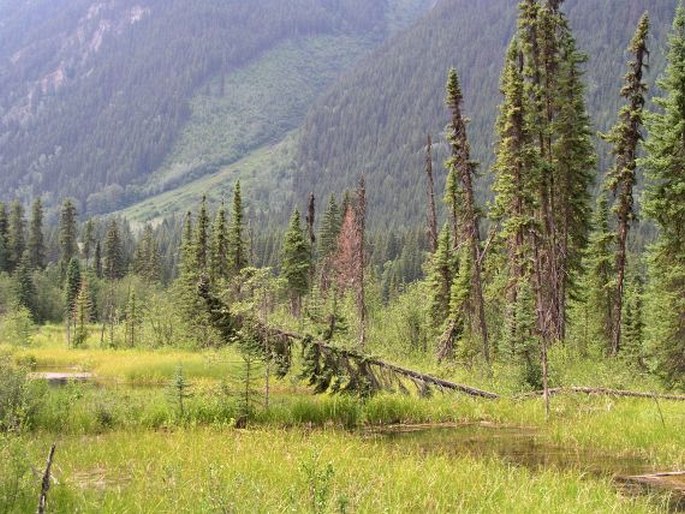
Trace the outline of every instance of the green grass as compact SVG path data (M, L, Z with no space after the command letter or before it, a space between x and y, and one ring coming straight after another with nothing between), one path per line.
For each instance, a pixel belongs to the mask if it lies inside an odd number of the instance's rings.
M642 498L632 499L620 496L607 480L580 477L576 474L553 471L534 472L497 461L437 454L425 455L335 430L313 431L266 429L247 431L207 428L189 428L166 432L114 432L98 436L58 438L55 471L56 485L50 490L50 511L55 512L451 512L593 512L659 512L658 506ZM40 434L26 443L32 460L39 466L54 435Z
M272 381L269 408L264 408L263 367L257 367L251 389L252 413L247 431L233 429L243 412L242 361L235 349L192 351L187 350L99 349L95 340L88 349L66 349L61 327L42 327L29 348L1 347L18 361L56 368L73 366L96 373L99 382L52 388L40 383L31 383L26 408L26 436L3 438L0 451L20 481L0 484L0 496L14 487L23 512L34 499L36 482L26 470L39 468L51 441L58 441L57 484L51 492L51 509L56 512L222 512L341 512L403 512L412 511L535 512L657 512L664 508L653 501L622 498L607 478L593 477L575 470L516 467L493 456L475 457L468 452L427 450L419 445L390 444L358 432L359 428L397 424L485 423L529 431L537 446L583 455L634 458L657 470L673 470L685 468L685 411L679 402L569 395L553 397L551 417L546 421L541 399L504 399L492 401L436 392L429 398L386 393L363 400L348 396L314 395L295 377ZM577 361L559 350L554 362L568 365L565 377L589 377L593 368L599 381L611 372L611 365ZM443 369L468 383L481 381L495 387L499 379L483 377L478 371ZM179 408L175 377L180 364L188 384L183 411Z

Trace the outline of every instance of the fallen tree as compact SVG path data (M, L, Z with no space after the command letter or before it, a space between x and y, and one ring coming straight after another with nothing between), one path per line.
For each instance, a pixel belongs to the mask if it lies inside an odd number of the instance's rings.
M375 358L351 349L339 347L326 342L267 326L259 320L233 314L228 306L211 291L207 280L201 280L197 290L206 303L212 324L220 333L227 343L237 342L251 351L260 352L264 358L276 362L279 375L284 376L290 371L294 345L300 342L304 359L304 368L301 375L318 392L349 392L367 396L383 390L394 390L407 391L406 382L413 384L421 395L429 395L432 388L462 393L470 396L491 399L500 398L498 394L450 381Z
M233 314L228 306L211 291L208 280L202 279L197 290L206 303L212 325L220 332L226 343L237 343L261 354L264 358L276 363L279 376L284 376L291 370L293 346L300 342L305 365L301 377L307 380L316 392L347 392L367 396L383 390L407 392L406 382L413 384L421 395L429 395L432 388L461 393L474 397L489 399L500 399L501 395L466 385L460 384L391 363L362 353L356 350L336 346L328 342L267 326L259 320ZM576 393L592 395L645 398L660 400L685 401L685 395L663 394L596 387L560 387L547 389L549 395ZM514 400L544 395L543 390L514 396Z
M685 401L685 395L669 394L662 394L658 393L623 390L599 387L585 387L575 386L573 387L561 387L548 389L548 394L553 395L575 393L594 395L622 397L630 397L656 399L662 400ZM543 395L543 391L536 391L518 396L520 398L539 396Z

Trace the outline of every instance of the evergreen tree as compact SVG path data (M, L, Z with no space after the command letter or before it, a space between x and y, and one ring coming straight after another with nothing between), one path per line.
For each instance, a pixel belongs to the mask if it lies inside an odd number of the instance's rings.
M458 272L469 271L468 286L462 308L473 314L474 328L482 344L482 353L487 363L491 362L483 293L478 210L475 201L473 182L475 174L476 163L471 160L466 130L466 122L461 112L463 97L456 70L452 68L449 72L446 90L446 103L451 113L451 120L448 130L448 141L451 147L451 155L446 164L449 171L448 188L451 211L456 213L454 223L459 228L456 232L459 244L464 244L468 250L468 255L465 255L464 264L469 264Z
M102 257L101 244L99 240L96 240L95 248L93 260L94 260L93 267L97 278L102 278L103 276L102 261Z
M628 64L629 70L625 77L621 94L627 102L620 110L618 122L604 138L613 144L614 165L607 174L604 186L613 193L615 198L614 211L617 217L617 245L615 269L616 275L616 285L613 295L612 317L611 352L614 356L618 354L621 344L622 312L626 266L627 240L631 222L636 218L633 206L633 188L636 182L636 165L638 145L642 138L641 133L645 95L647 87L642 79L648 53L646 43L649 27L649 17L644 13L628 48L634 58Z
M441 327L449 315L449 311L451 292L451 287L456 270L456 265L451 242L449 229L446 224L440 232L437 249L432 255L429 262L427 281L430 298L430 310L433 327Z
M685 389L685 145L685 7L681 2L677 9L668 45L667 68L658 84L664 96L654 99L660 110L647 116L646 121L648 136L645 142L646 156L642 162L648 182L644 195L643 206L645 215L655 222L658 229L658 238L649 251L649 285L648 289L649 313L648 343L657 359L658 369L669 385Z
M613 323L613 306L612 295L614 291L615 263L614 248L616 235L609 227L608 217L609 213L608 202L605 194L601 194L598 198L593 223L593 229L591 233L584 263L585 273L582 286L585 330L588 336L593 340L601 340L610 351Z
M228 252L229 260L229 265L232 275L235 276L247 265L247 258L248 254L244 237L244 218L240 182L238 181L235 186L232 209L232 215L229 230Z
M646 367L644 351L644 336L645 328L643 308L643 302L644 286L642 277L636 274L631 280L627 280L625 300L624 304L625 308L622 331L623 337L623 346L622 353L628 357L630 361L638 364L642 368Z
M281 272L286 282L286 286L292 309L293 315L300 317L302 298L308 292L311 263L311 253L301 225L301 220L299 210L295 209L290 221L288 229L285 235L283 247L283 256L281 266Z
M104 243L104 262L103 271L105 278L111 281L118 280L124 277L126 270L126 266L121 237L119 226L116 220L112 218L108 225Z
M141 315L141 307L137 299L137 296L134 290L131 289L126 307L125 328L125 341L128 347L135 347L138 335L138 329L141 323L142 316Z
M210 259L210 277L214 283L229 279L229 264L228 245L229 237L225 205L222 201L215 218L212 230L212 235Z
M189 210L185 215L182 231L182 237L180 247L180 276L187 275L194 272L196 270L195 261L195 255L193 243L193 229L192 214Z
M71 259L77 255L77 213L75 205L71 199L67 199L63 202L60 214L59 233L60 255L60 268L63 277L66 273Z
M31 314L34 321L41 321L37 319L37 294L32 275L32 270L29 253L25 251L15 271L14 277L16 284L16 295L19 305L25 307Z
M64 282L64 311L67 322L71 317L71 315L74 311L74 306L76 302L76 298L81 288L81 267L76 257L72 257L67 268L66 279Z
M73 336L71 341L72 347L80 347L84 345L87 340L89 329L88 325L91 321L92 309L92 300L88 280L84 277L81 281L74 303L71 313L71 318L74 329Z
M341 213L334 195L331 195L321 223L318 239L318 254L320 261L319 267L320 273L320 285L323 291L327 290L331 282L331 276L330 276L332 260L337 250L337 245L341 227Z
M26 248L24 210L22 205L17 199L11 203L8 227L8 252L9 271L12 272L19 266Z
M30 264L33 269L40 270L44 268L46 264L46 252L43 231L43 208L40 196L34 202L32 208L32 212L29 229L28 244L28 248L30 259Z
M496 148L496 160L493 170L495 175L493 187L495 200L491 215L500 224L499 243L504 246L506 253L506 264L504 284L505 310L504 317L505 339L512 342L528 337L523 327L518 334L520 324L516 322L519 292L531 281L530 250L534 224L535 192L531 170L536 170L536 161L530 128L525 115L531 110L524 86L524 78L522 72L522 55L518 40L514 39L509 48L501 80L501 89L504 97L497 123L498 142Z
M143 230L143 233L137 244L132 265L133 271L142 278L149 284L156 283L161 280L161 260L159 248L151 224L146 224Z
M517 34L508 53L502 81L504 98L500 111L498 153L496 167L496 204L509 254L509 276L516 289L520 289L522 280L530 281L536 302L537 331L546 344L565 337L566 301L580 271L580 264L589 231L591 214L589 189L592 182L595 158L592 147L588 116L584 104L584 90L580 68L585 57L577 51L567 20L559 9L560 1L523 0L520 5L519 25Z
M195 256L195 263L198 267L200 271L205 271L209 261L209 218L206 201L206 196L203 196L197 218L197 222L195 226L195 236L194 240Z
M82 240L83 248L83 257L87 264L89 264L91 257L91 253L94 252L96 240L95 229L95 224L92 218L89 218L86 222L84 228Z

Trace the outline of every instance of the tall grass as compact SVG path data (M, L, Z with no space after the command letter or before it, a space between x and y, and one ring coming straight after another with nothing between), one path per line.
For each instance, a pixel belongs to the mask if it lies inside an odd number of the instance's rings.
M643 498L621 497L607 481L580 477L571 473L551 471L533 472L497 461L440 455L423 455L337 431L328 430L308 432L276 429L245 431L191 428L166 432L118 432L92 437L64 437L59 441L56 459L56 484L50 492L50 509L54 512L443 512L576 512L659 512L659 507ZM25 443L38 463L52 438L45 434Z

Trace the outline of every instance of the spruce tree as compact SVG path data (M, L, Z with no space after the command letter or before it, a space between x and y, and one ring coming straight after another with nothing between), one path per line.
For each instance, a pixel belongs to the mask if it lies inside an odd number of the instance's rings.
M648 136L645 142L646 155L642 163L648 183L643 198L644 212L658 227L658 238L649 251L648 274L649 279L648 294L649 310L648 343L657 360L658 370L669 385L685 389L685 64L685 8L681 2L678 6L669 40L666 71L658 84L664 95L654 100L660 109L645 118Z
M32 269L41 270L45 267L46 252L43 231L43 205L39 196L34 202L32 208L32 213L29 225L28 248L30 259L30 264Z
M81 287L81 271L78 259L74 257L70 260L67 268L66 277L64 284L64 295L65 317L69 321L71 314L74 310L76 298Z
M235 276L247 265L247 261L248 254L244 237L244 220L243 207L240 183L239 180L236 184L233 197L232 214L229 230L229 240L228 245L229 265L232 275Z
M71 341L72 347L80 347L84 345L87 340L89 332L89 325L91 321L92 307L92 300L88 280L84 277L81 281L79 289L75 299L71 314L71 318L73 326L73 336Z
M136 295L135 290L131 290L129 296L126 307L125 328L125 344L130 347L135 347L137 342L138 332L142 317L141 312L141 308Z
M431 257L428 265L427 282L430 298L430 312L432 320L433 327L441 327L449 315L451 288L456 269L456 265L452 245L450 238L450 230L446 224L441 231L438 238L438 245Z
M11 203L8 227L8 251L9 271L12 272L19 267L21 261L26 247L24 210L22 205L17 199Z
M281 266L281 273L285 281L293 315L300 317L302 298L308 292L311 263L311 256L309 247L302 228L299 210L295 209L291 218L284 238L283 255Z
M83 249L82 253L86 264L90 264L91 255L95 249L96 238L95 229L95 224L92 218L89 218L86 222L84 227L82 239Z
M37 291L33 280L31 263L28 251L25 251L15 271L14 277L16 285L16 295L19 305L25 307L30 313L34 321L41 321L37 319Z
M229 279L228 243L229 239L225 205L222 201L215 218L212 229L212 238L210 248L210 277L214 283Z
M318 247L320 287L325 292L330 286L332 278L330 274L332 265L332 261L337 250L337 243L340 232L342 216L334 195L331 195L324 213L319 232L318 241Z
M509 253L509 275L514 284L530 280L536 304L537 331L546 344L565 338L566 310L567 300L580 272L580 262L587 243L591 216L589 188L592 182L595 159L592 146L589 120L584 103L584 89L580 67L585 57L578 51L567 20L559 9L560 1L523 0L520 5L519 28L508 54L502 80L504 99L500 110L495 187L497 195L496 203Z
M77 213L75 205L71 199L66 199L62 205L60 214L59 231L60 257L60 269L64 278L71 259L77 255Z
M615 356L620 351L621 341L622 312L626 271L626 258L628 233L635 216L633 205L633 189L636 182L636 165L638 145L642 138L641 131L646 91L647 87L642 78L648 56L647 39L649 28L649 18L645 13L641 18L630 44L629 49L633 57L628 66L629 70L624 79L624 84L621 90L621 96L625 98L626 104L620 109L618 122L604 138L613 145L614 165L608 172L605 181L605 187L611 191L615 198L614 211L617 217L617 244L615 268L616 276L616 286L613 294L611 348L611 354Z
M146 224L143 230L143 234L139 240L135 251L132 266L133 272L138 275L150 284L159 282L161 279L161 260L159 246L156 239L151 224Z
M198 213L195 228L194 246L195 250L195 263L201 271L205 272L209 261L209 218L207 207L206 196L203 196Z
M536 194L532 170L536 170L536 159L530 127L526 119L526 113L531 112L530 99L526 94L522 69L522 54L518 40L514 39L509 47L501 79L501 88L504 98L500 108L497 124L498 141L496 148L496 161L493 169L495 200L491 215L500 227L498 242L503 246L506 253L506 264L503 283L504 287L505 307L504 317L505 339L515 341L528 337L523 328L521 334L517 333L520 326L516 321L519 292L531 280L532 268L530 264L531 242L534 224L535 200Z
M589 242L584 262L585 272L582 285L583 316L584 331L591 339L601 341L606 348L610 351L613 323L613 299L615 272L615 261L614 248L617 234L609 228L609 209L606 194L599 195L593 221L593 230L590 235Z
M468 278L468 291L462 307L473 314L473 332L478 334L482 347L482 353L486 362L490 364L490 352L483 293L478 210L475 201L473 181L475 176L476 163L470 159L470 150L466 130L466 121L462 114L463 97L456 70L452 68L449 72L446 89L446 102L451 114L451 120L448 130L448 141L451 147L451 155L446 164L449 171L449 199L452 211L458 213L459 219L452 222L459 228L455 231L458 239L452 243L464 244L468 251L464 261L470 274Z
M120 231L119 226L116 220L112 218L108 225L104 243L104 253L103 257L104 261L103 271L104 275L108 280L113 281L123 278L126 272L126 266Z
M97 240L95 245L95 249L93 259L93 267L95 274L97 278L103 278L102 259L102 255L101 244L99 240Z

